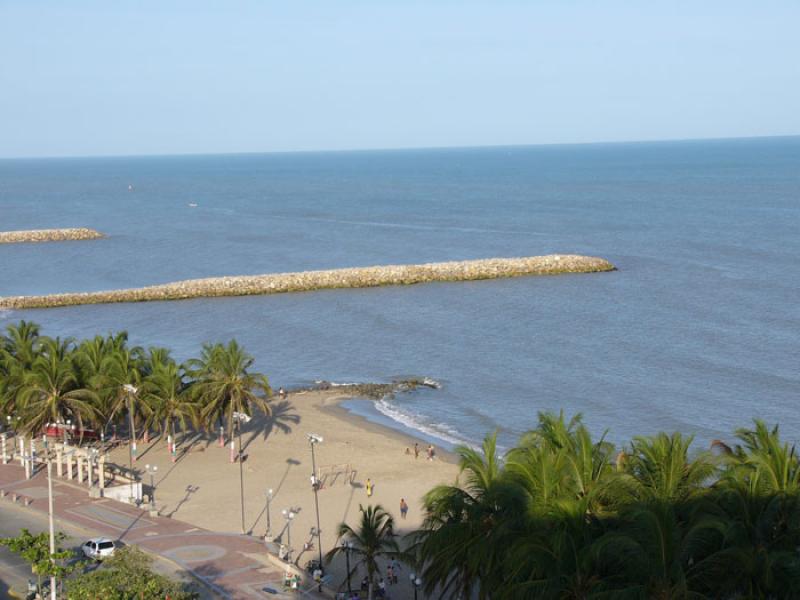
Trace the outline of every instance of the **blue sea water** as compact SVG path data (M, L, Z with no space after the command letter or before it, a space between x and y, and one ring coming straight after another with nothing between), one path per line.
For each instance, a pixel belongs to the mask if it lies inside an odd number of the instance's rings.
M135 343L169 346L181 360L197 354L203 342L238 338L277 388L315 381L384 381L401 376L430 376L444 387L401 395L376 406L383 415L446 441L475 441L497 429L504 445L535 424L538 411L582 412L591 428L617 442L662 430L695 433L702 444L718 436L726 439L756 416L777 423L792 441L800 436L800 137L742 140L440 150L0 161L0 230L79 226L94 227L110 237L98 241L0 246L0 296L129 287L197 277L553 253L581 253L607 257L620 268L614 273L318 292L302 294L1 312L0 327L25 319L38 321L50 335L86 336L125 328ZM376 410L355 402L351 407L373 417Z

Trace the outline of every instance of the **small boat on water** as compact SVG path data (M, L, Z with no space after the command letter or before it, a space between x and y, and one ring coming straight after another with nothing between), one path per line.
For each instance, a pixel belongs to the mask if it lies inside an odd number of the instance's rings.
M198 204L193 202L191 203L189 203L188 206L194 208L198 206Z

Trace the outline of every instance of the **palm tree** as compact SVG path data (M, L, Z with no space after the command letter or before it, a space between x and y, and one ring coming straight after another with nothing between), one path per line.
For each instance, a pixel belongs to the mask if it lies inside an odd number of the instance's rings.
M348 576L363 566L366 570L369 583L368 598L372 600L376 577L380 570L377 559L398 556L399 550L394 531L394 521L391 515L379 505L364 507L360 504L359 509L361 518L358 527L355 529L345 523L339 525L338 534L339 538L346 538L350 545L347 550L338 544L326 554L326 559L329 563L337 554L347 551L351 552L358 558L351 572Z
M736 446L732 454L725 456L732 468L732 473L738 479L748 482L753 492L796 494L800 493L800 465L795 446L781 442L777 424L770 430L763 421L755 419L755 429L738 429L736 435L743 443Z
M422 528L408 537L411 543L410 552L414 554L423 576L426 593L433 594L436 589L441 597L472 597L475 592L482 598L488 598L498 587L497 574L501 573L505 552L517 532L519 520L524 514L525 508L522 495L517 487L504 480L502 466L496 449L496 434L484 439L482 453L465 446L458 446L455 451L459 457L461 484L436 486L423 499L426 515Z
M228 436L231 441L232 454L231 458L233 462L233 441L234 426L240 420L235 418L234 414L250 416L253 406L260 409L267 415L271 414L268 400L272 393L266 376L260 373L248 371L255 359L243 350L234 339L227 344L204 344L201 358L189 361L190 375L195 381L193 392L200 405L199 412L200 420L208 429L216 421L225 422ZM241 426L238 430L239 457L242 451L241 440Z
M94 406L95 397L91 390L81 387L72 353L73 345L69 340L52 339L46 338L42 343L40 353L34 359L24 378L18 394L23 414L22 426L23 431L36 434L48 423L75 420L80 430L87 424L96 422L99 414Z
M141 386L143 363L143 350L139 347L129 348L123 345L122 347L113 347L101 362L101 371L97 378L98 385L103 389L110 399L110 403L104 427L119 415L127 412L129 422L131 463L136 460L136 424L137 416L145 420L150 413L149 408L141 398L138 390Z
M25 374L30 368L38 353L40 344L39 326L33 323L22 321L17 325L12 325L7 327L8 336L3 336L0 340L0 392L0 407L5 415L10 415L17 410L18 393L23 383Z
M702 491L711 481L718 471L713 456L708 452L698 453L693 459L689 459L689 448L693 440L693 436L684 436L679 433L668 434L660 433L652 437L637 436L633 439L630 452L626 454L622 470L627 477L622 478L629 486L630 491L637 499L678 502L685 500Z
M175 426L177 422L184 432L187 428L187 421L196 422L196 403L191 396L189 387L185 380L183 367L179 366L167 353L159 352L151 352L150 365L150 371L143 381L142 388L143 399L152 409L152 421L158 431L167 434L168 449L175 461Z

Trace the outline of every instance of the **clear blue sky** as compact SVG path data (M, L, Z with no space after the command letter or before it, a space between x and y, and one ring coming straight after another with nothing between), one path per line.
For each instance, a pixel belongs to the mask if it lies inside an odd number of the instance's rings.
M800 0L609 0L447 1L427 0L135 1L117 0L0 0L0 157L237 152L550 143L800 134Z

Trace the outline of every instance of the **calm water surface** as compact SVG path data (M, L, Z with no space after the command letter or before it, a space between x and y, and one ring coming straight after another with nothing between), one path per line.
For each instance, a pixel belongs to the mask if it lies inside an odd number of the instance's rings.
M620 267L616 273L161 303L97 306L0 313L0 326L26 319L38 321L48 334L80 336L126 329L135 343L171 346L179 359L196 355L202 342L238 338L277 387L316 381L381 381L402 376L429 376L443 383L443 389L400 396L377 406L387 416L448 441L475 441L496 428L505 445L535 423L538 410L582 412L594 432L608 429L614 442L666 429L693 432L702 441L726 436L755 417L778 423L793 441L800 432L800 138L760 140L351 153L0 161L0 229L92 226L110 237L92 242L0 246L0 295L92 290L152 284L188 278L367 265L574 252L604 256ZM356 402L353 408L374 417L375 409Z

